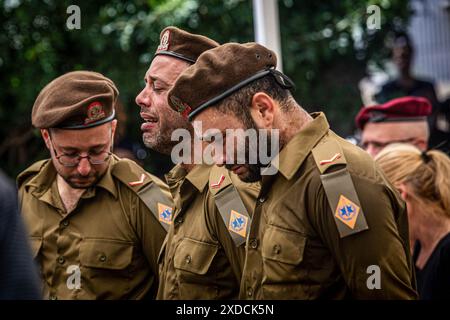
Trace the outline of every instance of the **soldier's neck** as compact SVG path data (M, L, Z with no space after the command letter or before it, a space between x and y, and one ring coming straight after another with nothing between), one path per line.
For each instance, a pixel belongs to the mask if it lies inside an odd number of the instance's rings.
M78 189L72 188L58 173L57 178L57 185L60 197L62 201L65 208L67 214L74 210L76 207L79 200L83 193L84 193L85 189Z
M189 172L196 166L195 161L196 158L195 155L202 154L203 149L201 144L197 144L195 143L195 139L192 139L191 142L191 157L188 163L181 163L180 166L185 170L188 172Z
M313 120L313 119L305 110L300 107L292 109L287 113L281 116L279 123L275 126L279 128L280 140L280 150L299 132Z

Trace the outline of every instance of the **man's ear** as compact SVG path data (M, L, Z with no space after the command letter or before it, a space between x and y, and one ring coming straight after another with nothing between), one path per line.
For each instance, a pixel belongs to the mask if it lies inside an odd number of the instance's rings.
M415 142L414 143L417 148L422 151L423 151L427 150L428 146L427 141L423 140L425 139L417 138Z
M252 117L257 127L263 129L271 129L273 126L275 112L277 111L278 105L270 96L263 92L257 92L252 98L251 105L251 109L250 107Z
M48 129L40 129L41 134L43 138L47 148L50 150L51 149L50 138L50 133Z
M117 127L117 119L114 119L111 123L111 144L110 148L113 149L114 149L115 135L115 134Z
M117 126L117 119L114 119L111 123L112 137L114 138L115 133Z

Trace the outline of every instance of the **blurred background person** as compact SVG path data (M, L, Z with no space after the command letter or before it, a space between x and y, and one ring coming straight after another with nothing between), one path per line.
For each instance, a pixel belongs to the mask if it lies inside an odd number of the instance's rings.
M395 35L392 44L392 60L396 70L396 77L383 85L380 90L375 96L375 100L379 103L385 103L390 100L405 96L412 96L423 97L429 100L432 106L432 111L428 117L429 131L430 131L429 144L432 147L438 145L443 141L449 140L450 135L449 124L445 111L439 101L433 83L427 80L419 78L412 73L412 66L414 55L414 48L411 40L407 33L401 32ZM448 142L445 146L441 145L442 149L448 152Z
M0 300L11 299L23 299L30 300L41 299L40 293L41 291L37 274L37 268L34 264L22 221L18 212L18 205L16 197L17 193L11 181L0 170Z
M450 299L450 159L442 152L437 150L421 151L410 144L392 144L379 153L375 159L390 181L398 190L407 205L411 248L414 248L413 257L415 263L419 296L423 299Z
M392 143L409 143L414 145L421 150L426 150L428 146L429 132L427 121L427 116L431 113L432 107L430 103L427 99L418 97L402 97L387 102L383 104L364 107L360 110L355 119L356 125L361 131L361 138L360 145L374 158L383 148Z
M378 102L383 103L398 97L411 96L426 97L432 104L434 108L438 105L438 101L433 83L413 76L411 69L414 53L414 49L409 36L405 33L397 33L394 37L392 47L392 59L397 71L397 77L389 81L382 86L380 91L375 97Z

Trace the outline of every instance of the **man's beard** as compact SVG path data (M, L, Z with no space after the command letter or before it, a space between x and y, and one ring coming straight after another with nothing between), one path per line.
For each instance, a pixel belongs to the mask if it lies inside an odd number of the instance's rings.
M191 132L192 128L189 123L185 123L182 121L175 121L175 119L167 120L168 121L172 121L177 124L175 128L171 127L165 125L160 127L158 133L144 133L142 139L143 137L143 142L146 147L153 150L165 155L170 155L174 146L175 146L180 142L176 141L172 141L171 136L172 138L172 132L177 129L185 129Z
M69 186L75 189L86 189L95 185L99 182L103 175L97 172L94 173L87 176L82 176L78 174L74 175L67 176L63 175L59 174L65 181ZM77 179L82 181L85 180L86 182L89 181L88 183L84 184L85 183L77 183L72 181L71 179Z
M239 176L240 180L247 183L256 182L261 180L262 178L260 170L261 167L257 164L245 164L242 166L245 166L248 170L245 176ZM231 171L234 165L230 165L229 164L225 165L225 168Z
M246 167L248 171L245 176L238 176L242 181L248 183L260 181L262 178L261 170L269 164L261 163L259 155L260 144L261 142L259 129L258 131L256 124L252 119L250 114L243 121L245 126L246 126L245 130L251 129L256 130L257 134L256 145L256 150L250 149L250 142L246 138L245 145L245 161L242 165ZM271 136L269 132L264 133L268 135L265 140L267 144L267 150L271 150ZM256 163L250 163L250 153L256 153ZM233 166L236 164L226 164L225 168L231 171Z
M166 132L159 134L155 136L151 134L148 138L144 132L143 138L143 142L146 147L153 150L165 155L170 155L172 149L175 143L171 141L167 131Z

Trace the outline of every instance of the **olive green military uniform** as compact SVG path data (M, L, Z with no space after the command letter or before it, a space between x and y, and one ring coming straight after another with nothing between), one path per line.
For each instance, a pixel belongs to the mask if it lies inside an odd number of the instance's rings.
M175 207L174 219L160 255L160 286L158 292L158 299L238 299L240 282L245 255L245 243L250 227L250 213L254 206L259 189L259 184L244 184L234 175L223 168L197 165L188 173L178 164L166 177L167 182L174 199Z
M34 255L40 266L46 297L52 299L137 299L155 296L158 283L157 257L166 233L161 223L139 197L142 192L151 196L151 189L155 194L160 193L160 198L170 197L168 190L160 180L150 175L132 161L122 160L114 156L110 160L107 171L98 183L83 193L75 209L67 214L58 191L55 167L49 159L35 163L18 177L19 192L21 199L21 208L30 236ZM156 195L156 199L145 199L149 202L158 201L158 205L170 205L169 201L159 199ZM74 279L78 272L80 277L79 287Z
M263 176L261 193L258 199L253 218L248 243L247 261L244 269L240 297L250 299L339 299L346 298L369 299L413 299L417 297L415 290L415 278L409 250L407 217L404 203L382 175L368 154L339 137L330 130L325 115L320 113L312 115L315 119L290 140L279 154L278 173L273 176ZM371 276L375 275L375 266L379 266L379 289Z

